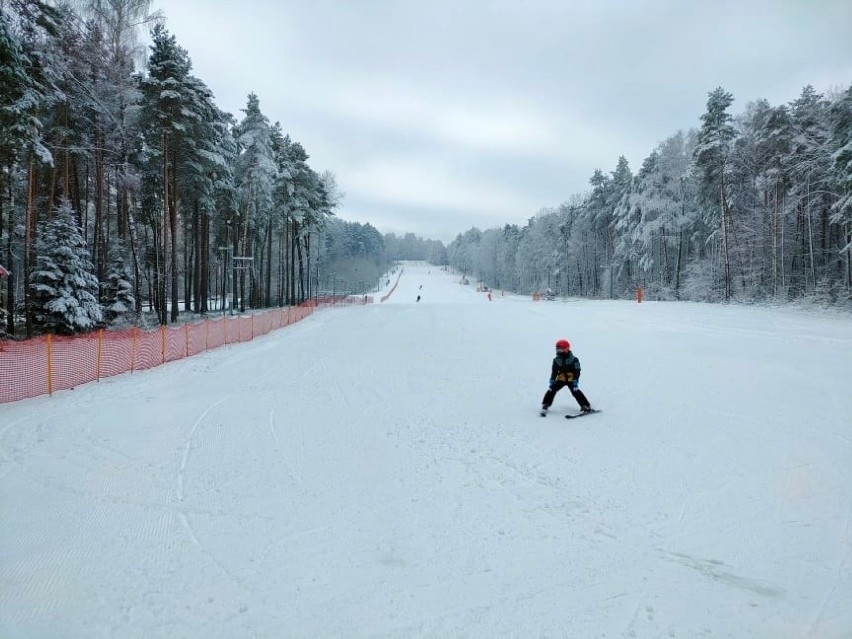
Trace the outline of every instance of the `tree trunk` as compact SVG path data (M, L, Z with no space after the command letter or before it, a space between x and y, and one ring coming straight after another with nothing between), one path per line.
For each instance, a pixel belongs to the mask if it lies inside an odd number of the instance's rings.
M161 238L159 250L159 262L157 272L157 283L158 295L157 312L160 325L166 325L168 321L166 298L166 260L169 220L169 170L168 166L169 154L169 140L167 132L163 130L163 155L163 212L160 232Z
M82 198L80 185L79 166L76 155L72 161L71 172L72 188L70 196L74 209L77 213L80 217L82 206ZM85 228L83 232L85 233Z
M32 266L34 255L34 248L33 243L35 238L36 214L34 208L35 170L33 159L30 154L27 172L27 192L25 214L25 240L23 266L23 283L26 331L27 338L31 338L33 334L33 313L29 281L29 273Z
M198 261L199 265L198 280L198 297L200 301L199 311L202 313L208 312L209 308L208 301L210 289L210 216L203 213L200 216L200 223Z
M272 262L273 232L272 223L270 222L268 229L266 241L266 249L265 294L265 300L264 305L268 307L272 306Z
M290 279L289 284L291 300L291 305L297 305L296 273L297 251L298 224L295 220L291 220L290 227L290 236L289 240L290 250Z
M198 281L198 199L194 197L191 220L188 225L184 223L183 234L184 276L184 310L188 312L199 312L199 298L197 289Z
M111 238L110 226L110 222L112 210L112 199L109 195L111 189L110 178L111 172L106 171L105 180L105 188L106 190L101 247L98 253L101 255L100 266L97 271L98 278L100 282L105 282L107 273L111 246L110 242Z
M730 266L728 242L727 213L727 208L724 193L724 180L720 192L720 203L722 242L723 275L724 281L724 297L727 302L731 298L731 285Z
M93 253L93 260L97 274L102 278L104 270L103 259L101 247L103 242L102 231L104 211L104 158L102 148L103 144L96 120L95 125L96 129L95 142L96 146L95 153L95 209L94 232L93 243L92 247Z
M808 246L809 264L811 275L811 281L814 288L816 287L816 275L814 253L813 231L812 224L812 219L810 199L810 175L809 173L807 183L807 215L808 237Z
M179 310L178 305L179 301L178 240L177 234L178 218L178 211L177 172L178 160L177 156L178 146L176 143L173 147L173 157L171 177L172 181L171 198L169 210L170 214L169 220L171 237L170 236L171 259L171 322L176 322L179 316Z
M133 263L134 291L134 314L138 322L142 309L141 271L139 267L138 242L135 219L131 204L129 202L127 206L128 232L132 259Z
M293 239L297 249L299 273L298 284L299 282L299 302L306 300L305 289L305 280L304 257L302 249L302 244L298 241L298 237Z
M304 243L306 256L305 277L307 284L305 288L305 299L309 299L312 297L311 288L312 277L311 276L312 271L311 268L311 258L310 241L311 235L309 231L304 238Z
M15 274L15 267L12 260L12 242L14 226L14 192L11 178L14 166L10 164L8 171L9 178L9 212L8 216L4 264L11 273L6 279L6 333L10 336L14 336L15 327L14 316L15 296L14 280ZM4 174L0 169L0 237L2 237L4 226L3 185L2 178Z
M186 233L191 239L191 244L192 258L187 269L187 280L191 272L191 292L193 299L192 310L196 313L200 313L202 304L201 277L201 256L204 249L202 245L202 233L198 197L193 199L192 233Z
M778 181L776 180L774 186L774 204L772 223L772 281L773 297L778 295L778 232L778 220L779 216L778 201Z
M682 228L679 232L678 249L676 260L675 273L675 286L676 298L679 298L680 278L682 269L683 247L683 232Z
M285 280L286 259L286 228L282 227L279 233L278 242L277 289L277 306L283 306L286 304Z

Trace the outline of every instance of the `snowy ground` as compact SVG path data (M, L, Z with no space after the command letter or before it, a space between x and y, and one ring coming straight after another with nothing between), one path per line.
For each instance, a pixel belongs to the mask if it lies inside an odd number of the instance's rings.
M496 293L492 301L436 267L408 264L392 297L384 304L324 310L276 334L141 373L128 374L46 397L0 406L0 636L86 638L570 637L835 639L852 637L852 319L797 311L690 304L613 301L537 302ZM583 364L582 388L602 413L570 422L560 415L577 407L564 390L546 419L537 415L557 338L569 338Z

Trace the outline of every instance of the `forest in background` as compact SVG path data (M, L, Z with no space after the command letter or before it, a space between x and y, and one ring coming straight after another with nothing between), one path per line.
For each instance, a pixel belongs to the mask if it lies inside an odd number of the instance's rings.
M204 81L193 75L190 56L169 33L148 0L83 0L71 5L32 0L1 0L0 35L0 262L6 275L0 281L0 335L19 338L47 332L74 334L106 326L176 322L183 315L298 304L322 292L361 293L374 289L404 247L424 245L420 238L383 236L370 224L350 223L333 216L342 197L332 173L313 170L307 150L262 112L260 98L251 92L239 118L220 110ZM150 32L150 48L141 45L143 30Z
M719 87L711 92L697 130L676 133L652 151L635 175L623 156L611 173L595 169L587 193L574 195L558 207L540 210L526 225L463 232L450 245L413 236L382 235L373 225L347 222L334 215L343 197L332 172L315 172L306 149L263 113L259 95L249 94L240 118L220 110L204 81L192 74L191 59L146 0L81 0L72 5L33 0L0 0L0 263L8 274L0 280L0 335L18 338L46 332L72 334L112 325L174 323L184 316L297 304L319 294L362 293L374 289L395 260L418 259L451 266L493 287L523 293L550 289L563 296L625 297L641 286L651 298L711 301L805 301L842 306L852 303L852 86L825 96L806 86L798 99L777 107L758 99L735 117L730 111L734 96ZM141 46L140 35L149 31L151 47Z
M836 306L852 307L852 85L827 97L808 86L791 103L772 107L765 99L752 102L736 118L730 111L734 97L721 87L711 91L698 129L674 134L653 149L635 175L622 155L611 173L594 170L588 194L578 195L554 209L543 209L523 227L512 225L482 231L475 227L458 236L447 248L450 264L495 288L527 293L549 289L562 296L631 297L639 286L655 300L804 302Z

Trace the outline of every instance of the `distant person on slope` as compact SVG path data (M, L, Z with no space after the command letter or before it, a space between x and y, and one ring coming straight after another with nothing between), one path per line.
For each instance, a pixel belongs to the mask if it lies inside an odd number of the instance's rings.
M590 404L583 392L579 388L579 379L581 371L580 360L570 351L570 344L566 339L561 339L556 342L556 355L553 360L548 389L543 397L541 409L541 414L545 415L552 404L557 392L567 386L572 395L579 405L582 412L593 412Z

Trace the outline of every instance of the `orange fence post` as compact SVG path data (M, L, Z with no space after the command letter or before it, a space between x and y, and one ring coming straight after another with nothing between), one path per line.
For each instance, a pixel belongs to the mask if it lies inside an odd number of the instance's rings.
M644 295L643 290L641 287L637 287L636 293L637 301L638 303L642 303Z
M98 329L98 345L97 350L96 373L96 381L99 381L100 376L102 353L103 329Z
M47 357L47 386L48 394L52 396L52 365L51 358L52 338L52 334L48 334L47 337L46 347Z

